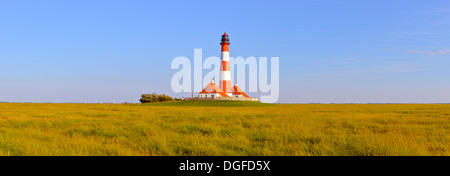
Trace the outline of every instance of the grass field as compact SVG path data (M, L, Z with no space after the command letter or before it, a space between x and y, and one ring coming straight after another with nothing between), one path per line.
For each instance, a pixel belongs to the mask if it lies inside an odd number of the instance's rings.
M0 103L0 155L170 155L370 155L450 155L450 105L440 104L374 104L370 105L348 104L298 104L274 105L246 102L169 102L150 104L49 104L27 103Z

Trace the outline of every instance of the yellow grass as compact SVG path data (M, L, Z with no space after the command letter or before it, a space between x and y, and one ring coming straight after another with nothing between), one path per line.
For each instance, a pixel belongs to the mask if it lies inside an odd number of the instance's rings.
M0 155L161 155L446 155L450 155L450 105L420 105L416 104L402 105L288 105L248 106L244 105L221 107L217 105L181 105L159 104L151 105L129 104L48 104L14 103L0 103Z

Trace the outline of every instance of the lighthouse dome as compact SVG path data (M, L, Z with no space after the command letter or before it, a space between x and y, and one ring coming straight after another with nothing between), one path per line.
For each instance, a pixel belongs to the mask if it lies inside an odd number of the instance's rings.
M227 34L225 33L222 35L221 44L229 44L229 39Z

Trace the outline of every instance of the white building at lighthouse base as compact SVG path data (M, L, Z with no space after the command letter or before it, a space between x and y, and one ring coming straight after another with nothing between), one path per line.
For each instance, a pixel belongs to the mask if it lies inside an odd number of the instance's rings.
M257 100L259 99L250 97L237 86L237 84L232 87L232 93L228 94L223 92L223 90L218 87L214 82L214 78L200 93L199 91L199 96L194 98L184 98L187 100L215 100L236 101L259 101Z

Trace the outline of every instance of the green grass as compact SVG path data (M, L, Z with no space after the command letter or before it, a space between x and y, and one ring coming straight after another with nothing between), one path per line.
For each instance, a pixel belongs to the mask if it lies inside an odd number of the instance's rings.
M331 104L297 105L289 104L271 105L254 102L166 102L150 104L49 104L27 103L0 103L0 155L16 156L25 155L183 155L315 155L361 155L365 156L380 155L450 155L450 105L436 104L427 104L350 105Z

